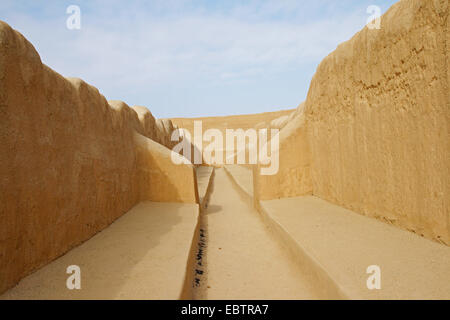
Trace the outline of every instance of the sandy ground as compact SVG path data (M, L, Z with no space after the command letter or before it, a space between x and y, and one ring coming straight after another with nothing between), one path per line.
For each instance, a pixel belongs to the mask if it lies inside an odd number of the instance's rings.
M204 217L207 227L206 271L207 269L206 282L197 298L218 299L312 299L317 298L312 291L308 282L301 274L294 263L290 261L288 256L272 237L256 211L245 203L237 191L233 188L232 183L223 169L217 169L214 181L214 190Z
M348 295L351 299L450 299L450 248L419 236L411 232L405 231L372 218L366 217L313 196L300 197L266 201L261 202L262 210L288 235L285 245L297 244L299 251L305 252L315 260ZM368 290L366 282L369 276L366 271L370 265L379 265L381 273L381 290Z
M449 248L407 232L358 214L315 197L303 197L265 201L261 202L263 217L256 211L237 188L250 189L248 182L251 170L231 165L226 170L239 181L235 186L224 169L216 169L212 185L207 193L207 186L213 169L200 167L197 171L199 187L203 195L208 193L209 202L200 218L200 232L196 233L200 245L191 249L191 242L197 223L198 205L148 202L140 203L108 228L53 262L25 278L14 288L1 295L0 299L178 299L185 284L186 271L194 275L192 283L194 299L307 299L334 298L333 285L343 289L346 297L354 299L446 299L449 295ZM382 291L369 291L366 286L366 267L376 264L382 268ZM82 273L82 290L68 290L66 286L67 275L66 268L71 265L79 265ZM331 278L324 280L313 276L322 267ZM194 264L188 264L189 256L194 257ZM292 249L299 255L292 256Z
M193 204L160 203L144 202L139 204L103 231L58 259L25 278L15 287L3 294L0 299L178 299L184 284L186 270L192 239L198 216L198 205ZM71 265L78 265L81 269L81 290L67 290L66 281L69 276L66 272L66 268Z

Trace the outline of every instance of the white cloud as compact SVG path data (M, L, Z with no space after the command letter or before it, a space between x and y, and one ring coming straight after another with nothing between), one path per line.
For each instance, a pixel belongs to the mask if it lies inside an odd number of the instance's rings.
M124 96L131 93L144 95L147 87L158 85L184 86L188 82L194 82L205 87L282 74L297 69L301 74L304 64L316 64L341 42L351 37L366 21L365 9L333 14L333 20L318 16L314 19L308 16L308 10L318 11L319 5L336 6L322 0L317 4L306 5L304 1L289 0L240 2L230 5L224 2L222 10L212 10L204 6L194 6L193 1L157 0L149 7L138 1L108 1L106 8L104 0L79 3L82 11L82 30L70 31L65 28L65 7L55 4L45 10L45 17L27 12L9 12L7 22L24 33L37 48L44 62L65 76L77 76L91 82L107 94L122 92ZM8 9L7 0L4 5Z

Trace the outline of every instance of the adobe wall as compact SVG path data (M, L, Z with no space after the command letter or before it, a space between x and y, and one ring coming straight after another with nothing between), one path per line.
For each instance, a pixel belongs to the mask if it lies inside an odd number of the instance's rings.
M450 244L450 162L448 156L450 148L449 130L450 120L450 109L448 79L449 65L449 29L448 22L449 8L448 1L432 0L402 0L394 5L381 19L381 30L370 30L365 28L322 61L312 81L305 107L308 135L312 156L312 177L314 194L325 199L371 217L375 217L444 243Z
M255 114L251 114L227 116L208 117L192 118L171 118L172 121L177 127L189 130L192 135L194 132L194 121L202 121L203 132L209 129L219 129L225 136L225 129L241 129L246 130L252 128L257 128L259 123L265 127L273 120L290 114L295 110L282 110L280 111L268 112Z
M295 112L293 118L281 130L279 134L279 167L278 172L274 175L261 175L261 168L266 166L260 164L253 166L254 188L254 193L256 201L308 195L312 194L311 165L311 155L307 138L307 132L305 126L305 118L303 112L302 105Z
M450 245L450 164L448 153L450 149L449 54L450 33L448 23L449 5L447 0L402 0L396 4L381 18L381 30L364 28L349 41L342 44L321 62L312 80L305 105L304 118L296 117L286 125L297 127L290 133L292 137L286 138L286 127L281 131L284 140L280 142L280 170L277 175L264 177L255 174L255 198L263 200L307 194L309 190L306 177L310 174L312 194L365 215L374 217L445 244Z
M141 200L197 203L193 166L172 166L168 149L154 142L147 142L144 151L135 141L136 133L166 144L169 126L164 127L165 133L154 126L155 120L150 113L138 108L137 112L122 102L114 101L109 104L97 89L78 79L66 79L41 63L40 57L33 47L23 36L0 21L0 262L0 292L4 291L35 269L46 264L75 246L88 239L125 213ZM165 180L160 177L170 173L177 177ZM168 182L175 188L166 194ZM143 171L148 173L143 182ZM158 189L155 184L164 185Z

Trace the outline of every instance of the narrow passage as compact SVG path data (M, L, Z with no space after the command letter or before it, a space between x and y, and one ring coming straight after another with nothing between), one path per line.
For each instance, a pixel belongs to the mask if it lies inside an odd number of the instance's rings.
M204 273L201 278L203 283L197 288L195 298L200 299L316 299L308 281L299 271L295 263L290 260L288 255L268 230L261 219L257 211L246 203L235 188L223 169L216 169L213 192L207 208L204 213L202 226L205 230L206 239L206 245L203 253Z

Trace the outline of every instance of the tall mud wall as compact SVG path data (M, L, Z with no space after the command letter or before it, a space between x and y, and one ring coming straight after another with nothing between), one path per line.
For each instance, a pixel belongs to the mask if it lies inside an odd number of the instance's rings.
M448 23L449 5L447 0L402 0L394 5L381 19L381 29L364 29L330 55L320 64L310 86L305 108L308 135L312 154L312 174L314 194L320 197L371 217L375 217L425 236L450 245L450 163L449 159L450 141L450 108L448 80L450 32Z
M450 6L447 0L402 0L394 5L381 19L381 28L370 30L366 27L322 61L313 77L305 105L304 118L296 116L281 132L280 147L280 169L277 175L263 177L255 173L255 198L263 200L307 194L305 179L309 173L312 182L311 191L315 195L365 215L379 219L450 246L450 163L449 159L450 141L449 55L450 33L448 21ZM287 156L283 150L291 150Z
M94 235L130 209L141 200L197 203L194 169L191 165L175 166L170 161L170 150L151 140L168 143L171 123L160 129L150 112L138 107L133 109L118 101L107 102L97 89L78 79L66 79L41 63L40 57L31 44L20 34L0 21L0 292L4 291L30 272L54 259ZM178 178L163 179L169 172ZM163 193L169 189L168 185L173 188L170 194ZM163 187L155 187L156 183Z

